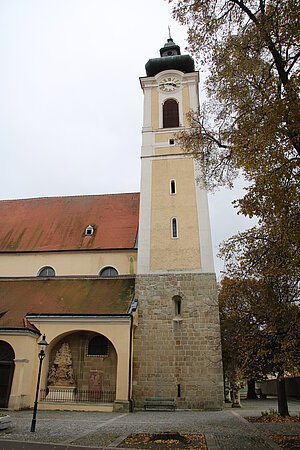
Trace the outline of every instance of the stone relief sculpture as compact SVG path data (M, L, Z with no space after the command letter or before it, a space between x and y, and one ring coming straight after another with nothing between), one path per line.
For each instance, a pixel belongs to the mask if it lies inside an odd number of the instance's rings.
M67 387L76 385L75 384L73 371L72 364L72 357L70 347L68 343L63 343L59 350L57 352L52 365L49 371L48 376L48 386L65 386Z

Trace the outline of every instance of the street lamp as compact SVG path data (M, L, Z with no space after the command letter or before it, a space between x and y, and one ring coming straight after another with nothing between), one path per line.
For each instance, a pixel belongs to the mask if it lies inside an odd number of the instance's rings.
M37 344L41 346L41 347L40 351L38 355L39 359L39 367L37 383L35 400L34 404L33 415L31 426L31 432L35 432L36 422L36 418L38 401L39 389L41 373L42 363L45 356L46 349L48 345L45 334L44 336L43 334L42 340Z

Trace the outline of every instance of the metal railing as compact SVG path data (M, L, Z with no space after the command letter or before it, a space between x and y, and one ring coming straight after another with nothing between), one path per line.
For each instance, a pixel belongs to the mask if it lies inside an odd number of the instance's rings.
M115 391L98 391L84 390L74 389L74 390L59 388L50 389L41 389L40 392L39 402L72 403L111 403L115 401L116 395Z

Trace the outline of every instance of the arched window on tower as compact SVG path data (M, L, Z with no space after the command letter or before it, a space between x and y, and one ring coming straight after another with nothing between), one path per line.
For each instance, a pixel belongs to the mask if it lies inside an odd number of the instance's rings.
M178 225L177 218L173 217L171 220L171 237L174 238L178 238Z
M179 127L179 115L178 104L176 100L172 99L169 99L164 102L163 107L163 128L168 128Z
M172 179L171 181L170 179L170 193L171 195L175 195L176 193L176 180Z

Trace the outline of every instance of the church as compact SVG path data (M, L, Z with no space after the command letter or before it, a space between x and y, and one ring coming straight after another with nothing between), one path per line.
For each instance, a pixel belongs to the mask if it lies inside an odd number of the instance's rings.
M146 76L139 78L144 97L141 159L141 180L140 193L130 193L40 198L0 201L0 408L16 409L33 408L39 378L39 409L103 411L130 411L144 408L153 399L170 402L178 409L223 409L223 381L217 289L213 260L207 194L201 183L201 173L194 159L182 151L177 141L178 133L189 128L186 113L199 108L199 75L190 56L181 54L180 49L170 37L160 51L160 57L151 59L145 64ZM47 345L42 359L40 344L46 341Z

